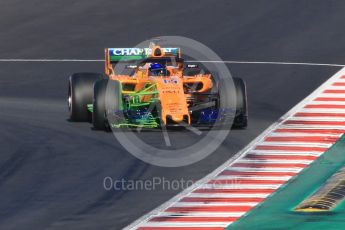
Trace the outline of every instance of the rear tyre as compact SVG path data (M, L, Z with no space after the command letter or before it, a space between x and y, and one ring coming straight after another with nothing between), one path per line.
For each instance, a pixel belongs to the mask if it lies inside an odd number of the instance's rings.
M93 110L92 119L93 127L98 130L105 130L109 131L111 128L109 122L108 116L116 113L120 111L122 98L121 95L121 82L117 81L105 79L97 81L94 85Z
M95 73L76 73L69 76L68 95L68 103L69 117L71 121L81 122L86 121L91 121L91 114L88 112L87 107L88 104L92 104L93 94L93 86L96 81L105 77L101 74Z
M236 112L233 124L233 128L246 128L248 124L248 117L247 100L246 85L244 81L242 79L238 78L233 78L236 91Z

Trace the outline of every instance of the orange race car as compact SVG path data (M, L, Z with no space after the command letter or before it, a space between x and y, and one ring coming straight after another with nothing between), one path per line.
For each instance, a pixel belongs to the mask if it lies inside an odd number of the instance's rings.
M243 80L234 77L236 107L226 102L231 100L219 92L220 88L211 74L200 73L186 74L187 70L198 70L200 66L193 64L185 64L179 48L164 48L155 45L150 48L113 48L105 49L105 75L94 73L76 73L70 76L68 91L68 105L71 121L92 121L94 128L101 129L128 127L138 127L155 128L169 126L212 126L220 122L228 125L243 128L247 126L247 107L246 88Z

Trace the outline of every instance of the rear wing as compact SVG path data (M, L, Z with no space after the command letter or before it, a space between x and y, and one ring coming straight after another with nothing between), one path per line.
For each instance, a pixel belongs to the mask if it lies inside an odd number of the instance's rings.
M126 62L141 61L150 58L157 58L157 59L166 57L166 58L170 57L175 58L181 58L180 48L162 48L158 46L154 46L153 48L105 48L105 72L108 76L113 70L112 65L121 62Z

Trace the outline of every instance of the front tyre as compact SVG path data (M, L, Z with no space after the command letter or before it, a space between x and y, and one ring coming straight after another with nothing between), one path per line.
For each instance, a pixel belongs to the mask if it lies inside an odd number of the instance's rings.
M242 79L238 78L233 78L236 92L236 112L233 124L233 128L246 128L248 124L248 117L247 100L246 85L244 81Z
M82 122L91 121L91 116L87 109L87 104L92 104L93 94L93 86L96 81L100 79L104 78L102 74L94 73L74 73L69 77L68 92L68 103L69 117L71 121Z
M112 114L120 111L121 107L121 103L122 99L121 94L122 89L121 88L121 84L119 81L113 80L104 79L97 81L94 85L93 108L92 119L93 127L98 130L110 130L110 126L108 116Z

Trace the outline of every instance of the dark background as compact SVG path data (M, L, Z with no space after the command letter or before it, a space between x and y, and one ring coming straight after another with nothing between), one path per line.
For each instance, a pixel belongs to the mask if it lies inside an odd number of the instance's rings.
M155 177L174 179L196 180L209 173L245 146L254 138L339 69L334 67L277 65L236 64L228 65L233 75L247 80L250 122L247 130L234 130L220 148L209 157L195 164L179 168L164 168L152 166L142 162L126 152L111 134L92 130L89 123L71 123L67 121L68 116L66 103L67 79L71 73L82 71L103 71L103 62L51 63L26 63L0 62L0 229L120 229L175 195L178 191L158 189L154 191L106 191L103 187L103 179L107 176L118 179L149 180ZM212 49L224 60L345 63L345 2L340 0L309 0L214 1L140 0L134 1L116 0L81 1L1 0L0 5L0 58L59 58L102 59L104 47L129 47L149 38L162 35L184 36L200 41ZM181 142L186 141L177 133L171 134Z

